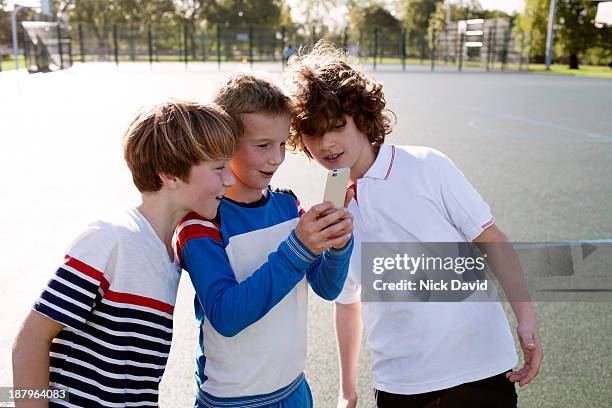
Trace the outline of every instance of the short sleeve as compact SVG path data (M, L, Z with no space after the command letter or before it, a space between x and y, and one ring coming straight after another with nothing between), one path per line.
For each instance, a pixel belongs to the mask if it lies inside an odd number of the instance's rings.
M361 287L359 283L355 282L351 276L349 275L346 279L344 286L339 296L334 300L337 302L343 304L349 304L354 303L360 300L361 292Z
M273 191L283 193L291 196L294 198L297 209L298 215L300 218L305 212L305 211L302 206L299 199L295 193L292 190L288 189L281 188L277 188Z
M92 225L71 244L63 261L33 306L36 311L63 325L82 330L96 303L104 294L109 287L116 255L117 236L110 226L100 223Z
M493 224L495 220L488 205L459 169L455 165L447 156L440 155L440 173L441 195L445 209L452 223L465 237L468 241L472 241L482 233L487 228Z

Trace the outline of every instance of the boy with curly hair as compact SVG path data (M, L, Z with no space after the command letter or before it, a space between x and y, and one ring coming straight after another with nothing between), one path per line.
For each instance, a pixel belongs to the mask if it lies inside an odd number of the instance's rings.
M476 242L509 242L497 226L488 206L463 175L445 155L431 148L385 144L385 136L392 131L382 85L351 64L345 53L319 42L310 53L290 59L286 80L294 105L292 136L287 143L328 169L349 167L351 187L356 193L348 208L354 216L355 249L351 258L349 273L343 291L336 300L336 332L339 350L341 372L339 406L355 407L357 399L356 373L363 320L371 353L377 407L515 407L517 398L513 382L527 385L537 374L542 357L536 318L531 303L523 300L510 302L518 321L518 336L525 355L525 367L515 372L510 371L517 364L517 356L506 316L499 302L422 303L416 302L361 302L361 242Z

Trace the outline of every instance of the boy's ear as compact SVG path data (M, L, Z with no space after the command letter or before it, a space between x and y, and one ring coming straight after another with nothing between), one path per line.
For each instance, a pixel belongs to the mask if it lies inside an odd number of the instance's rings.
M174 190L178 188L179 182L178 184L179 180L178 177L166 174L167 173L159 173L158 176L162 182L163 186L164 186L169 189Z

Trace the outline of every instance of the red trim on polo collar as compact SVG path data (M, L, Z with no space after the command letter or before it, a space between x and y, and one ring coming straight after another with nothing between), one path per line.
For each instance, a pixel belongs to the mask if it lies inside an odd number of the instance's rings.
M387 180L388 180L390 174L393 166L395 155L395 145L392 145L392 155L388 169L388 170L384 179Z

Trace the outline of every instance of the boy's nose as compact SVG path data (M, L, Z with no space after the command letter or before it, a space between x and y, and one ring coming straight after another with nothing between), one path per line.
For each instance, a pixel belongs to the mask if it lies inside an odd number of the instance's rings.
M320 149L325 150L330 150L335 144L333 137L330 133L325 133L320 139Z
M285 153L284 146L282 146L272 154L269 158L269 163L273 165L280 165L284 160Z
M228 188L234 185L235 183L235 179L231 171L228 166L223 173L223 183L224 187Z

